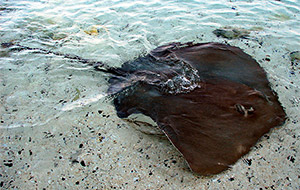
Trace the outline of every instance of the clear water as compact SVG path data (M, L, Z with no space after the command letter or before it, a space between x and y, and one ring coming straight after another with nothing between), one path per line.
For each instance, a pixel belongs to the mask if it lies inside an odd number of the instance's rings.
M0 1L0 43L12 42L33 48L37 47L56 52L75 55L88 59L98 60L111 66L119 66L124 62L146 54L155 47L172 42L219 42L228 43L241 48L257 60L267 73L273 89L279 94L279 98L285 108L289 118L287 124L278 136L291 136L299 134L300 107L300 68L298 59L293 66L289 54L300 49L300 0L246 0L242 1L230 0L218 0L204 1L188 0L184 1L166 0L141 1L103 0L99 1L91 0L29 0L17 1ZM52 54L41 54L35 51L11 51L1 46L0 53L0 125L2 144L4 148L2 152L3 158L7 154L6 150L21 148L23 141L7 140L18 134L25 138L36 133L42 145L45 131L65 131L65 124L77 126L79 121L93 125L98 126L97 130L103 130L113 139L123 138L124 142L130 136L129 132L118 132L116 128L98 128L103 124L123 123L116 116L109 100L105 98L108 85L105 79L108 75L95 71L89 66ZM228 39L216 37L211 31L224 27L232 27L245 29L250 32L250 37L246 39ZM95 114L99 109L110 114L110 118L92 116L89 121L84 120L86 112ZM35 155L35 160L43 159L46 154ZM24 188L21 181L15 181L14 184ZM11 176L18 175L7 172L4 167L4 172ZM85 138L90 139L94 135L86 135ZM48 154L55 155L55 150ZM74 143L69 146L79 146ZM23 158L29 162L30 158ZM41 169L43 165L35 167ZM38 173L37 169L31 170ZM299 174L299 165L297 169Z
M288 53L299 49L300 40L299 9L299 2L295 1L282 2L278 1L212 1L206 2L190 1L77 1L17 1L13 2L3 2L1 6L10 10L1 12L1 43L13 41L17 43L31 47L37 47L101 61L112 66L119 66L124 62L146 53L157 46L172 42L189 42L227 41L231 44L241 47L254 57L260 60L267 56L271 57L271 62L262 61L261 66L265 67L271 78L275 78L282 81L281 85L291 85L289 81L294 81L293 87L299 88L298 73L292 76L289 71L291 70ZM34 124L47 120L65 108L61 107L53 110L60 98L69 94L69 100L76 94L75 89L82 90L79 83L85 81L79 77L75 77L73 86L66 80L67 76L75 72L81 75L94 71L85 65L68 61L54 55L41 55L28 51L17 53L8 53L2 50L1 65L1 76L3 85L1 90L2 100L2 127L8 128ZM229 26L247 29L258 28L253 30L250 36L263 43L262 47L254 40L226 40L217 38L211 31L224 26ZM90 86L92 92L86 94L91 98L91 93L98 97L98 93L105 92L105 87ZM97 29L97 35L89 35L84 31L91 31L93 27ZM47 96L46 93L50 93L49 88L53 89L52 95ZM104 80L99 76L98 81ZM84 83L89 83L90 78ZM69 107L68 102L65 106ZM64 91L69 88L68 92Z

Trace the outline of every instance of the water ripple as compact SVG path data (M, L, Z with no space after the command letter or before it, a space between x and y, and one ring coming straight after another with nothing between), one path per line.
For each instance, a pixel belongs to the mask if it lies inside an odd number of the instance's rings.
M189 41L202 42L212 41L225 42L242 47L247 52L259 60L263 60L266 55L272 56L272 61L268 63L261 61L261 64L273 78L275 89L281 94L281 87L288 85L287 81L291 82L299 88L299 76L289 77L290 63L288 56L288 52L299 50L300 38L300 0L278 1L267 1L247 0L243 1L223 0L202 1L194 0L179 1L171 0L138 1L106 0L101 1L91 0L81 0L77 1L69 0L38 0L34 1L25 0L23 1L7 1L2 3L3 11L0 12L0 27L1 43L13 41L31 47L38 47L67 54L72 54L89 59L101 61L112 66L119 66L124 62L145 54L157 46L176 41L185 42ZM58 114L62 109L54 109L61 99L75 105L71 101L77 88L88 94L98 94L105 91L107 85L102 75L98 76L90 69L84 65L50 55L39 55L29 51L19 52L8 52L4 49L0 49L1 104L2 120L5 120L5 126L12 126L31 117L36 121L44 122L48 116ZM249 29L252 41L234 40L229 41L215 36L212 31L218 28L227 26ZM97 29L93 33L89 32L93 27ZM277 77L285 80L276 80ZM262 47L257 43L261 41Z

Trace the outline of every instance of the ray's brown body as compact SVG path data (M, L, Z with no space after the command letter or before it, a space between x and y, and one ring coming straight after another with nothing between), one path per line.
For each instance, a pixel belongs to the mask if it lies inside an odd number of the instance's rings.
M119 117L124 118L133 113L142 113L152 118L173 144L182 154L193 171L202 175L216 174L228 168L244 155L249 152L252 146L266 133L272 128L283 124L286 119L286 115L275 93L271 89L265 72L254 59L239 48L217 43L187 44L174 43L154 49L150 54L132 62L124 63L122 67L114 70L117 76L111 78L109 92L118 94L113 101ZM185 93L169 94L162 90L160 81L166 81L181 71L177 64L179 60L196 69L200 78L198 82L198 87Z

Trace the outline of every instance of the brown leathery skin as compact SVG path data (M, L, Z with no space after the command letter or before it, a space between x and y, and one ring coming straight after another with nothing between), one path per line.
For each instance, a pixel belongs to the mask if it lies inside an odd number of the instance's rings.
M159 47L143 58L132 62L120 68L118 72L123 73L121 77L110 80L111 86L111 92L115 89L120 90L114 101L118 116L123 118L133 113L142 113L152 118L172 143L182 154L194 172L203 175L217 174L229 167L250 150L260 138L272 128L283 124L286 119L286 115L279 101L276 93L271 89L265 72L253 58L245 53L239 48L218 43L188 44L173 43L168 45ZM179 70L175 68L178 60L182 61L196 68L201 79L198 83L198 87L185 93L171 94L166 93L153 81L167 79L169 75L163 75L164 71L175 73ZM138 79L131 84L133 76ZM138 65L136 69L129 67ZM147 64L146 67L140 64ZM125 84L126 88L121 87Z

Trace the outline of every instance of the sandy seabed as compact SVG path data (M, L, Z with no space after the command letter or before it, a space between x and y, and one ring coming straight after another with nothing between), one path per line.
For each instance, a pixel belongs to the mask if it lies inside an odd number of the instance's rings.
M206 2L194 1L100 1L24 1L3 3L0 13L1 43L13 42L32 47L37 47L100 61L112 66L119 66L124 62L145 54L155 47L172 42L207 42L211 41L226 43L239 47L256 59L266 71L272 87L278 93L279 99L286 111L288 119L285 125L274 129L263 137L250 152L225 172L207 177L199 176L191 172L183 158L167 139L159 136L145 134L127 122L118 118L110 99L106 95L108 75L94 70L92 67L51 54L40 54L34 51L10 51L6 48L0 48L0 122L0 154L0 188L5 189L299 189L300 179L300 143L300 107L300 68L297 61L293 65L290 56L291 52L300 50L300 12L299 1L223 1ZM211 31L226 26L250 29L249 39L228 39L216 37Z

